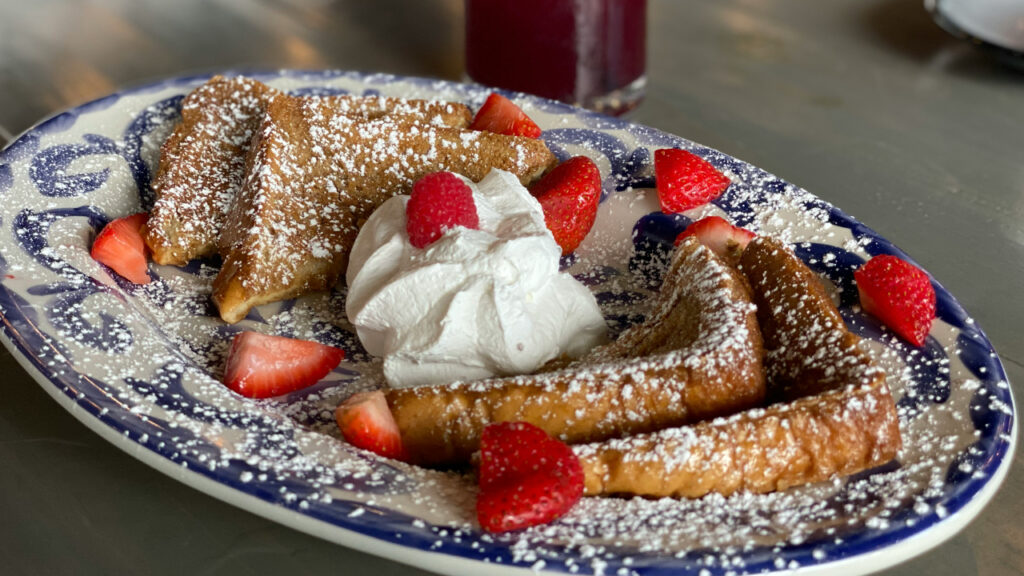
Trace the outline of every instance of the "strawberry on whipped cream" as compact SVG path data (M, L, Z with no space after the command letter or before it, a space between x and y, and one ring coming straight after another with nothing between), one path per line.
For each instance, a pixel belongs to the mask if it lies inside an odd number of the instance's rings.
M384 358L384 375L392 387L419 386L533 372L549 360L561 356L578 357L606 339L606 326L593 294L569 274L558 271L561 250L547 228L541 206L520 183L516 176L500 170L494 170L478 184L469 183L479 217L479 229L453 227L424 249L411 245L406 230L406 205L410 196L394 196L377 209L362 227L351 252L346 277L349 288L345 310L367 352Z

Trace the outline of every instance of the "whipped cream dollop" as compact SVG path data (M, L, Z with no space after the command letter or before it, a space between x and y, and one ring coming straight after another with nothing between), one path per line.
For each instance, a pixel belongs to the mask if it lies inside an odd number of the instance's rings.
M346 277L348 288L346 312L367 352L383 358L385 376L390 386L401 387L440 384L495 376L531 373L549 360L561 356L578 357L606 339L606 326L593 294L570 275L559 271L560 249L545 224L542 208L513 174L495 169L477 185L469 181L479 218L479 229L452 228L423 250L411 246L406 231L407 194L393 197L380 206L363 225L351 252Z

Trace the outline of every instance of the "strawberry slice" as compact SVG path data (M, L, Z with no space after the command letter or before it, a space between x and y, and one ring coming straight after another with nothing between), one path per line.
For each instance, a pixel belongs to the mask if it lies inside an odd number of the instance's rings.
M550 442L562 443L554 440L544 431L538 427L524 422L504 422L486 427L481 436L481 465L478 471L478 483L481 488L489 488L500 483L506 478L514 478L530 474L535 471L538 450L543 450L545 445ZM561 447L554 450L562 451Z
M913 265L895 256L889 255L880 255L872 258L854 273L862 308L879 319L887 326L915 346L923 345L936 315L936 296L932 285L926 273Z
M477 513L479 523L487 532L504 532L547 523L565 515L583 495L583 473L579 460L567 445L547 435L543 430L524 422L504 422L491 425L484 429L481 437L478 502Z
M436 172L423 177L414 184L406 208L406 229L411 244L418 248L424 248L441 237L446 230L458 226L474 229L479 228L479 219L471 189L464 181L451 172Z
M601 194L601 176L596 164L590 159L584 156L576 156L562 163L530 188L530 192L541 204L545 218L545 223L562 249L563 256L575 250L587 235L595 222Z
M708 216L691 224L681 233L676 238L674 243L677 247L686 238L694 236L705 246L709 248L725 261L733 264L738 263L739 257L750 241L755 237L754 233L746 229L734 226L724 219L718 216Z
M357 393L338 406L335 412L335 418L345 440L356 447L368 450L382 456L400 460L406 460L406 453L403 447L399 429L389 409L383 392L378 390Z
M655 151L654 157L656 185L662 212L667 214L682 212L705 204L717 198L727 189L731 181L706 160L687 151L676 149L661 149Z
M339 364L344 355L342 350L319 343L247 331L236 335L229 350L223 383L241 395L252 398L267 398L292 392L315 384Z
M491 93L475 116L469 128L473 130L482 130L507 135L537 138L541 135L541 130L534 121L510 100L497 93Z
M146 248L141 231L148 219L148 213L142 212L114 220L108 223L97 236L93 243L90 254L93 259L107 266L126 279L137 284L148 284L151 280L147 271Z

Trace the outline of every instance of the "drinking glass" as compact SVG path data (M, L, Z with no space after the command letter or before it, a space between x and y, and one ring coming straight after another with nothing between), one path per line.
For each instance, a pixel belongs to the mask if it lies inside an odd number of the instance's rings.
M624 113L636 106L643 97L646 80L645 71L646 0L465 0L466 26L466 73L471 80L496 87L526 92L615 115Z

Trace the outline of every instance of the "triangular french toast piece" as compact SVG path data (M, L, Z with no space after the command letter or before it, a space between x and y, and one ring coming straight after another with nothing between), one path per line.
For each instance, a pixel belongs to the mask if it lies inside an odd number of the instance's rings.
M191 92L182 102L182 120L162 147L160 163L152 185L157 198L148 222L145 238L158 264L182 265L194 258L216 254L217 240L231 202L241 186L244 176L246 153L270 99L287 97L280 91L250 78L215 76ZM472 117L468 108L462 104L381 97L342 96L325 96L340 113L367 119L389 116L402 116L433 124L465 127Z
M902 445L896 408L883 372L858 344L859 338L848 331L817 277L781 241L762 236L750 242L742 256L740 266L752 289L767 352L766 366L772 393L780 402L728 417L636 436L573 447L583 466L586 495L627 494L655 497L699 497L712 492L727 495L740 491L763 493L848 475L885 464L896 457Z
M273 98L268 104L249 153L244 184L231 207L218 245L224 262L214 284L213 298L225 322L237 322L254 306L330 287L344 271L358 228L377 206L392 195L408 192L413 182L428 173L447 169L479 182L493 167L511 172L527 184L553 166L556 159L541 140L417 123L396 116L369 120L352 118L332 99Z
M236 192L244 174L245 156L255 128L261 116L266 99L279 92L261 83L245 78L227 78L216 76L187 95L182 103L181 121L161 148L160 163L152 184L156 197L144 235L156 263L182 265L190 259L215 253L217 235L229 202Z
M595 349L588 356L565 368L544 373L437 386L386 390L385 394L411 462L431 466L463 465L478 448L482 430L492 422L525 421L570 444L599 441L681 425L761 405L766 397L761 336L748 287L739 272L722 262L711 250L691 238L679 245L648 320L624 332L616 341Z

